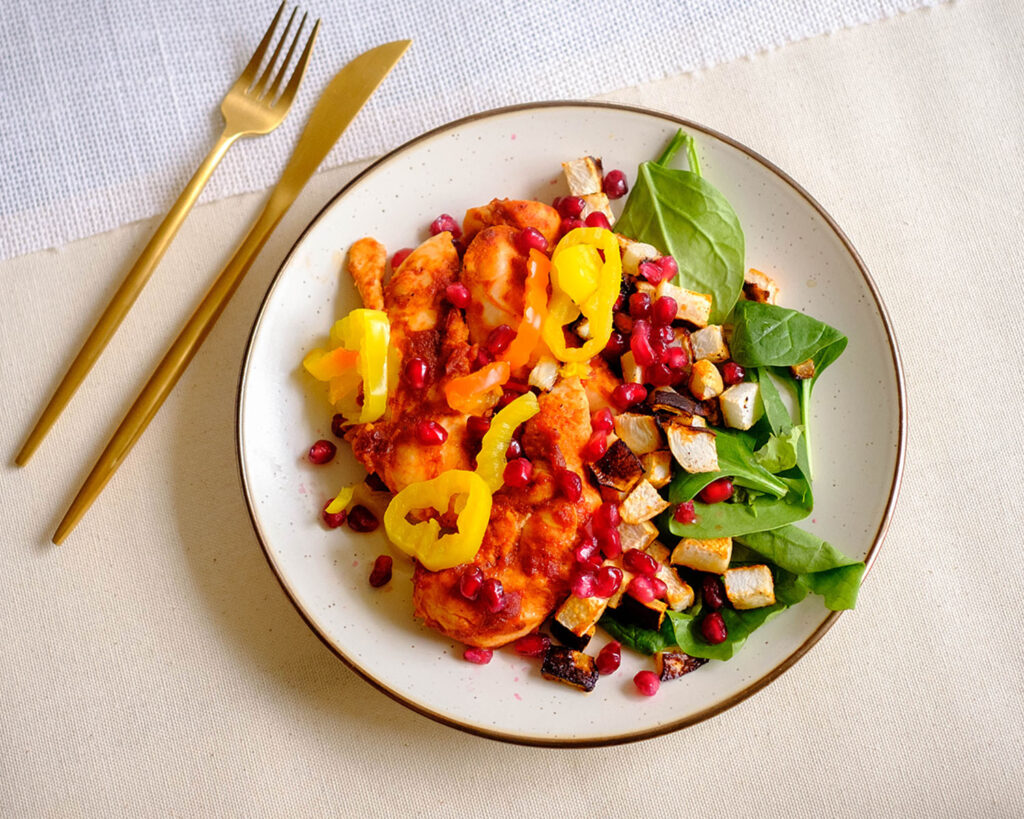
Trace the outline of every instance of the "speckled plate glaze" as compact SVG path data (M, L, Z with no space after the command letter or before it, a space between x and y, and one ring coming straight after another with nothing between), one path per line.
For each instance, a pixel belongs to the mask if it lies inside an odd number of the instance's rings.
M848 349L815 389L816 510L804 525L851 554L872 561L888 525L899 485L905 438L903 383L895 341L877 290L852 246L825 211L791 178L749 149L698 124L640 109L576 102L533 105L488 112L429 132L379 160L344 188L307 228L278 272L254 324L242 371L238 410L238 453L245 494L254 526L270 564L303 617L333 651L369 682L415 711L455 727L502 740L541 745L600 745L651 737L695 723L737 703L778 677L818 640L837 618L812 597L759 629L731 662L713 662L646 698L637 695L631 676L651 661L626 651L621 669L587 695L541 678L538 663L502 649L486 667L461 660L462 647L423 627L411 614L411 564L396 551L394 580L382 591L366 583L374 556L391 550L381 530L369 536L323 528L318 512L340 486L361 478L361 472L344 443L334 464L315 468L303 457L314 440L330 436L331 411L321 390L299 370L304 353L323 342L331 323L359 303L342 266L347 247L357 238L372 234L392 251L427 238L426 225L440 212L459 214L494 197L551 199L564 192L559 162L585 154L603 157L606 168L623 168L631 180L640 161L657 156L678 126L696 135L703 174L726 195L741 218L747 241L747 263L777 277L783 289L782 302L840 327L851 338ZM601 633L591 645L595 651L609 638Z

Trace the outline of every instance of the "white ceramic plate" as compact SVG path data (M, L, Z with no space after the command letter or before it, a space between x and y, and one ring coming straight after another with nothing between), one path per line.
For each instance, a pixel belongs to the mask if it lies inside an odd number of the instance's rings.
M782 304L805 311L847 332L850 346L815 389L815 512L803 524L850 554L871 561L887 527L898 489L905 437L902 379L894 339L876 289L853 248L823 209L789 177L752 151L699 125L645 110L586 103L555 103L499 110L463 120L426 134L381 159L353 181L320 213L296 244L272 284L253 328L240 383L238 438L240 469L253 523L271 565L294 604L327 645L369 682L420 713L471 732L506 740L543 745L595 745L639 739L687 726L733 705L776 678L817 641L836 618L814 596L759 629L731 662L713 662L645 699L636 693L631 676L651 661L625 651L622 668L587 695L541 678L538 663L502 649L486 667L463 662L460 647L418 623L411 614L411 565L396 551L394 580L383 590L372 590L366 579L375 556L390 549L382 532L358 536L345 528L329 531L320 523L320 507L338 488L362 476L344 443L334 464L315 468L304 457L312 441L329 436L331 412L322 392L299 371L303 354L323 341L332 322L360 303L341 266L348 246L357 238L372 234L392 251L427 238L427 224L442 211L457 215L494 197L551 199L564 192L559 162L585 154L603 157L606 168L623 168L632 181L639 162L656 156L679 126L696 136L703 174L732 202L746 234L748 264L775 276L783 288ZM600 634L591 645L598 650L607 637Z

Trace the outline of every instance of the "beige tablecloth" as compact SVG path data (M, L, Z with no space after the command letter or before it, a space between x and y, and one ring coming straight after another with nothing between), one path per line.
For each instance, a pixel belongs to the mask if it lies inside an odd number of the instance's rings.
M1024 815L1021 760L1024 707L1022 480L1021 289L1024 164L1024 23L1018 1L960 2L793 45L773 53L611 94L611 99L663 109L727 132L770 158L802 182L843 225L877 280L896 327L907 376L910 433L906 475L893 525L854 613L845 615L813 651L768 688L719 717L674 735L618 748L556 751L516 747L468 736L415 715L362 682L320 643L281 593L250 528L234 463L233 416L239 363L251 320L268 282L301 228L358 167L318 175L279 229L177 390L70 541L58 550L47 544L54 525L127 404L262 201L255 194L201 206L63 420L27 469L0 472L4 590L0 604L0 810L6 815L690 815ZM2 440L8 463L62 370L153 225L145 223L0 264Z

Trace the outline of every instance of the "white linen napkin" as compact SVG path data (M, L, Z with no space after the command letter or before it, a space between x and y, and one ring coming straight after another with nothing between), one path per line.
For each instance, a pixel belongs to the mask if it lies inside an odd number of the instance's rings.
M274 2L186 0L166 4L152 0L6 0L0 30L0 259L60 244L166 211L211 145L220 126L219 102L253 51L275 10ZM660 0L629 5L566 0L457 0L386 5L372 0L308 0L309 11L324 18L321 33L306 79L288 119L273 135L236 144L213 177L203 197L205 201L267 187L275 181L316 98L335 71L359 52L388 40L413 38L413 46L325 161L325 168L382 153L423 131L457 117L503 105L538 100L582 98L777 48L793 41L932 5L942 0Z

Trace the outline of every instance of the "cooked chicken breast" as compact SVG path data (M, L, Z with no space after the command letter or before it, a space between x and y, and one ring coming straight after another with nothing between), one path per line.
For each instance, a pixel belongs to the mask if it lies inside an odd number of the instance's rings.
M554 468L562 466L584 474L580 451L591 435L589 402L581 383L575 378L561 381L552 392L539 397L541 412L526 423L522 444L534 467L534 479L527 489L504 487L495 494L490 520L481 548L473 563L435 573L416 566L413 598L416 616L451 638L475 647L498 647L536 629L569 592L578 527L600 505L599 495L586 480L581 501L571 503L556 493L552 476ZM478 602L466 600L459 592L459 580L469 565L478 566L487 578L498 578L505 592L505 607L498 614L491 614Z
M466 213L463 225L463 241L470 242L477 233L486 227L498 225L507 225L518 231L531 226L539 231L553 249L560 232L561 217L553 207L537 201L525 200L494 199L486 205L469 209Z
M518 250L514 241L516 229L500 225L485 228L478 233L466 249L461 277L463 283L469 290L472 300L465 313L471 343L483 344L490 332L501 324L517 329L524 311L524 288L527 272L527 255Z
M386 251L381 243L369 236L356 241L349 250L348 259L348 269L366 309L384 310L382 282L386 266Z

